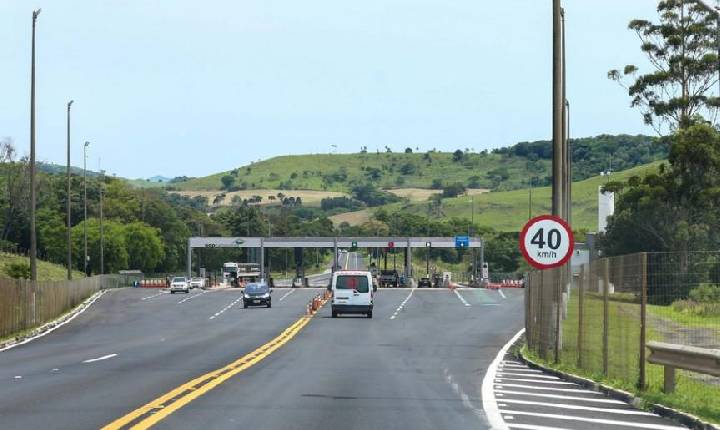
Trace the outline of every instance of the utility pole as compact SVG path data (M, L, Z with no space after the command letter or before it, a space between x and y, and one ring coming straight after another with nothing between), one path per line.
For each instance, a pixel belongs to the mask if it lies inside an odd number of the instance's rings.
M89 141L86 141L84 145L83 181L84 193L84 224L83 222L84 230L84 270L86 277L88 274L88 256L87 233L87 171L86 167L87 157L87 149L90 143Z
M567 93L566 64L566 30L565 11L563 7L561 11L562 27L561 29L562 37L562 122L563 126L562 131L563 155L564 159L563 178L563 217L569 224L570 218L571 204L570 195L571 182L570 163L571 156L570 152L568 132L569 124Z
M30 135L30 233L30 260L31 280L37 280L37 249L36 226L36 200L35 171L36 170L35 161L36 157L35 152L35 58L35 44L36 24L37 18L41 11L40 8L32 13L32 31L31 54L31 72Z
M564 128L563 119L564 101L563 97L562 42L562 17L561 0L553 0L553 104L552 108L553 114L553 160L552 167L553 171L552 198L552 211L553 215L563 217L563 203L564 199L563 192L564 163L563 148L563 132Z
M105 178L105 174L104 170L101 170L100 198L100 206L99 211L100 219L99 217L100 240L100 275L104 274L104 235L103 220L104 192Z
M71 229L71 148L71 107L74 101L70 100L67 105L67 175L66 205L67 219L67 229L66 233L67 249L67 279L72 280L72 252Z

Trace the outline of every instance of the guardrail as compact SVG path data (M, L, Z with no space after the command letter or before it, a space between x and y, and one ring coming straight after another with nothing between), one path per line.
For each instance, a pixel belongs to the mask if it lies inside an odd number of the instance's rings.
M720 350L701 348L696 347L651 341L646 344L651 353L647 361L651 363L664 366L664 393L672 393L675 389L675 377L676 369L682 369L698 373L715 376L720 376Z

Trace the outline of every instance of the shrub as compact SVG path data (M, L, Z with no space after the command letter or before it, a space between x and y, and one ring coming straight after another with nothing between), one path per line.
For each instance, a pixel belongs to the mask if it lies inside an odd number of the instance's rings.
M703 284L691 290L689 294L691 300L702 303L720 303L720 285L712 284Z
M6 274L12 278L17 279L30 279L31 273L30 264L25 262L17 262L15 263L11 263L6 266L5 269Z

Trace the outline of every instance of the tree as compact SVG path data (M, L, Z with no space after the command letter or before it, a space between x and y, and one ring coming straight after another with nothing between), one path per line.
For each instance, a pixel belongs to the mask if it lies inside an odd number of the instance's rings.
M615 214L610 218L607 232L601 240L602 249L611 256L636 252L669 251L685 253L695 250L715 249L720 237L720 134L709 125L699 124L678 132L674 137L669 160L671 166L662 165L658 171L643 178L631 178L625 186L617 202ZM616 191L619 187L615 184L611 184Z
M224 189L230 189L235 183L235 177L231 175L226 175L221 178L221 181Z
M413 152L412 148L408 147L405 149L405 153L408 154L412 153Z
M704 112L717 113L719 98L706 95L717 82L718 67L716 18L698 2L685 0L664 0L658 2L659 23L638 19L630 22L629 28L636 32L641 41L641 49L646 55L654 70L649 73L637 76L639 69L633 65L626 65L622 72L612 69L607 76L627 89L632 100L631 106L640 108L645 122L661 134L664 128L675 130L689 127ZM626 78L634 79L633 83L627 84L622 80Z
M129 267L135 269L139 269L147 273L151 273L155 271L162 261L165 256L165 252L159 230L141 222L135 222L124 226L123 231L127 248L128 260Z
M461 150L459 149L453 152L453 156L452 158L454 162L461 162L463 161L465 157L465 153Z
M457 183L450 184L443 187L442 197L448 198L456 197L466 192L465 185L459 182L455 182Z

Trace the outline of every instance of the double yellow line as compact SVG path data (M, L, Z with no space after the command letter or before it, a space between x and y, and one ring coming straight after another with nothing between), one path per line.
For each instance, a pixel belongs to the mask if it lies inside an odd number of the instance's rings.
M309 323L311 316L303 316L278 336L250 353L223 367L196 378L180 386L105 426L103 430L133 429L137 430L148 429L184 406L238 374L258 363L288 342L294 337Z

